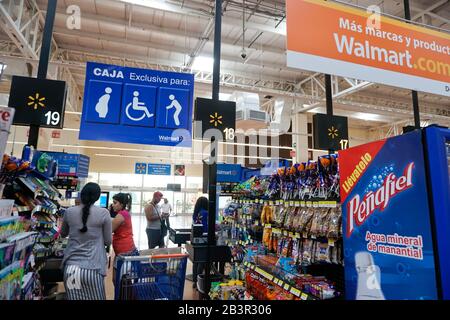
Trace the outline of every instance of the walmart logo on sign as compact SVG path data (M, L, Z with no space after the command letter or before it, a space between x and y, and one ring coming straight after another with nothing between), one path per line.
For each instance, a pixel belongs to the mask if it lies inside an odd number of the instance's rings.
M194 74L165 72L92 63L87 63L86 79L82 121L80 129L80 140L95 140L158 145L191 147L194 80Z

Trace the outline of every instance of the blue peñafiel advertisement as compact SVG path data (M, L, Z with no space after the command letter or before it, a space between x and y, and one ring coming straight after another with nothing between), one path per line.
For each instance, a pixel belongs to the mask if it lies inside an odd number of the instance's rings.
M117 66L88 62L86 68L86 77L79 140L93 140L168 146L192 147L192 122L194 83L194 75L187 73L164 72L160 71Z
M425 300L438 298L432 234L427 191L424 157L420 132L413 132L403 135L359 146L339 152L341 198L343 214L343 226L346 299L351 300Z

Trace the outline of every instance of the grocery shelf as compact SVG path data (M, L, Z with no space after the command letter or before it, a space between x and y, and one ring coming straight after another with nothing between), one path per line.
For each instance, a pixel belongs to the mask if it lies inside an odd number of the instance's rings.
M302 300L318 300L317 298L311 295L307 294L287 283L283 280L277 277L266 271L254 264L249 262L244 262L244 266L253 271L254 271L268 280L274 283L283 289L291 293L296 296Z

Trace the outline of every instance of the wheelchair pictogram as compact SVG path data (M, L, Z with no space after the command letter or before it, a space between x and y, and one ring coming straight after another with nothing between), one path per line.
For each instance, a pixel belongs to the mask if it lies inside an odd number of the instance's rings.
M129 119L133 121L140 121L144 119L145 117L150 118L154 116L154 114L151 114L147 108L147 107L144 102L139 101L139 92L134 90L133 95L134 96L132 102L128 103L126 107L126 114ZM141 116L139 117L134 117L130 115L129 111L130 107L134 110L137 111L141 111L143 112Z

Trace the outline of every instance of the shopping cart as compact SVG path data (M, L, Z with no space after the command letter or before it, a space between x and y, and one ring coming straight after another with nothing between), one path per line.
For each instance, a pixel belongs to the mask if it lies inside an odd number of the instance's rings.
M140 251L140 256L117 256L117 270L115 280L115 300L182 300L183 296L186 271L187 259L188 255L182 252L182 248L166 248L162 249L155 249Z

